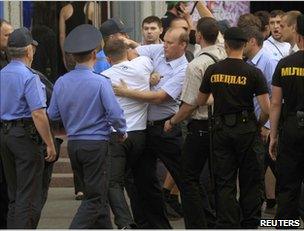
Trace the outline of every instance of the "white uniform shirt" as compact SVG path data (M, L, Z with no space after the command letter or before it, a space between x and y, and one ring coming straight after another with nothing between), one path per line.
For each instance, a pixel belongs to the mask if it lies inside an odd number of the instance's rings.
M290 49L290 44L285 42L280 42L276 40L271 36L269 38L264 41L263 46L264 51L265 51L274 59L278 61L285 57L289 55Z
M112 83L116 85L120 83L120 79L125 81L129 88L139 90L141 91L150 90L149 79L150 81L150 75L153 70L152 60L149 58L144 56L140 56L130 61L125 61L114 65L110 68L100 73L110 78ZM143 130L146 129L147 116L147 112L148 104L141 101L136 100L124 97L117 97L118 102L124 111L125 116L127 125L127 131Z

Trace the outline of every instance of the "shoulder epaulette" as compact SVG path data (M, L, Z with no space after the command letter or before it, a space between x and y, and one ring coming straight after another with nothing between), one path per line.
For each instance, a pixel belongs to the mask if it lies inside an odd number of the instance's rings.
M110 78L100 73L93 71L93 73L94 73L108 79L110 79Z

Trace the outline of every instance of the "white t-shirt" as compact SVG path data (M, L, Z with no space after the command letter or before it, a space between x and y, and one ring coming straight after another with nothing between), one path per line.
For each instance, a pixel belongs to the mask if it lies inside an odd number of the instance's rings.
M290 44L286 42L280 42L276 40L271 36L269 38L264 41L263 46L264 51L265 51L274 59L278 61L285 57L289 55L290 49Z
M150 90L149 79L150 81L150 75L153 70L152 60L145 56L141 56L129 61L125 61L114 65L110 68L100 73L110 78L113 84L119 84L122 78L129 88L139 90L141 91ZM141 101L136 100L124 97L118 97L117 95L117 99L124 112L125 117L127 125L127 131L143 130L146 129L147 116L147 112L148 104Z

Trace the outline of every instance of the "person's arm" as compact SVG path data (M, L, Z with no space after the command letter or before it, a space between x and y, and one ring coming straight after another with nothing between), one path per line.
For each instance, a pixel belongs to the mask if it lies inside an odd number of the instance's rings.
M197 99L197 105L202 106L207 104L209 96L210 96L210 93L205 93L199 92Z
M258 123L261 128L268 120L269 116L270 101L269 100L269 94L261 94L263 95L258 95L257 98L259 104L261 109L261 112L259 116Z
M64 42L66 35L65 17L66 13L66 6L62 8L60 12L59 19L59 39L61 51L63 56L64 56L65 53L63 48Z
M197 9L200 16L203 17L210 17L214 18L213 14L211 12L206 5L204 1L198 1L197 5L196 6Z
M197 107L197 106L190 105L184 102L183 103L181 107L180 107L178 112L169 120L166 121L164 127L164 131L166 132L170 131L173 127L175 125L181 122L190 117L190 116L194 111Z
M272 93L270 115L270 136L269 153L272 159L276 160L277 153L278 133L278 129L279 121L281 113L282 101L282 87L272 86Z
M142 101L150 103L159 104L160 104L168 100L169 100L170 96L163 90L155 91L141 91L134 89L129 89L126 84L122 79L120 85L113 85L113 90L114 88L115 95L123 97L125 97Z
M49 122L46 114L46 110L42 108L34 111L33 110L31 114L36 128L41 137L47 146L47 155L45 158L46 161L51 162L55 160L56 156L56 151L52 134L50 128Z
M50 104L47 110L47 112L49 116L50 119L54 121L59 120L61 119L59 110L57 101L56 90L58 88L55 88L57 85L55 85L53 92L51 99Z
M107 118L109 122L117 132L119 135L123 136L126 132L127 127L126 126L126 121L124 115L124 113L115 96L109 80L105 79L101 87L100 93L101 101L105 109Z

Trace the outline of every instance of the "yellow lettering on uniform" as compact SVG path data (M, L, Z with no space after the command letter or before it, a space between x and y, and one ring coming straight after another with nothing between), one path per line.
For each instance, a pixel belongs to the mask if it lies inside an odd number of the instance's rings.
M219 82L223 82L224 80L224 75L222 73L219 78Z
M236 83L236 76L231 76L231 83L234 84Z
M291 76L295 75L295 68L293 68L295 67L291 68L291 74L289 75L293 75Z
M288 76L290 72L290 68L286 67L288 68L282 68L281 71L281 76Z
M241 79L242 85L246 85L247 78L243 76L242 78L241 76Z

